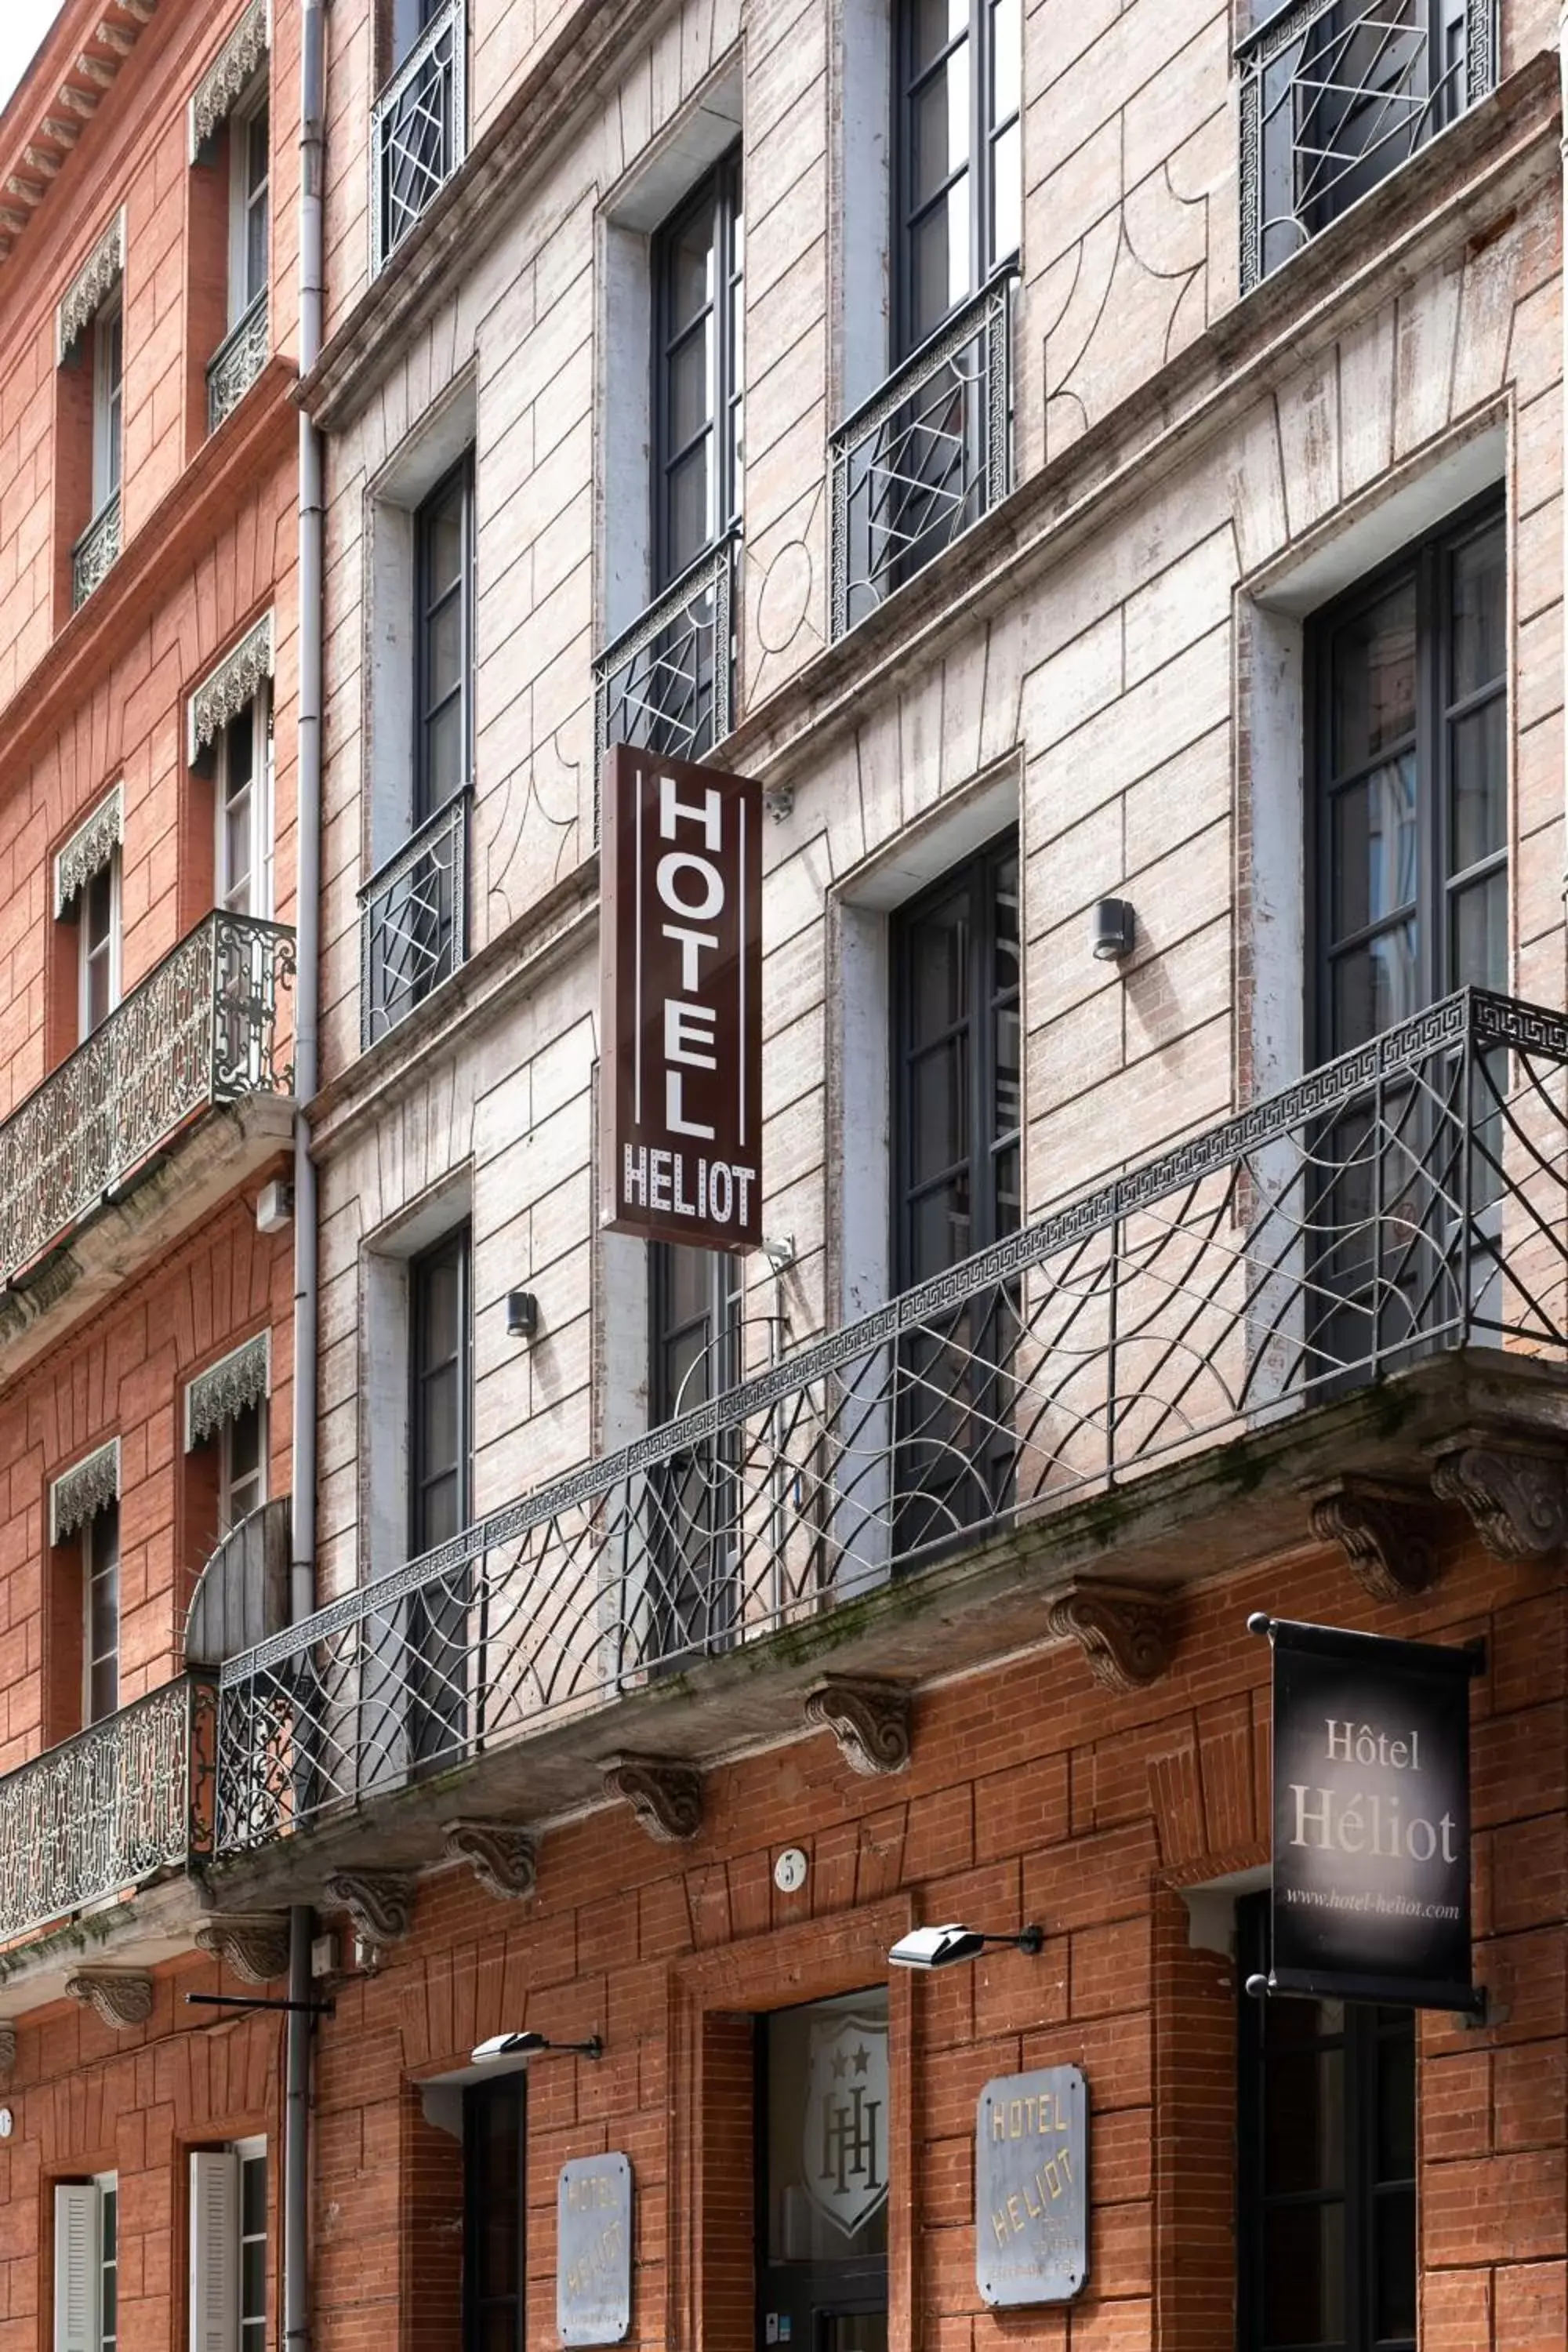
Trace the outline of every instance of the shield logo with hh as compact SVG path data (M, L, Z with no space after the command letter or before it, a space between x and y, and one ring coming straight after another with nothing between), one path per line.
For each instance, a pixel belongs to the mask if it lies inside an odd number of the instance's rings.
M857 2234L887 2200L889 2126L888 2027L886 2020L844 2012L813 2021L805 2116L802 2178L815 2208L847 2237Z

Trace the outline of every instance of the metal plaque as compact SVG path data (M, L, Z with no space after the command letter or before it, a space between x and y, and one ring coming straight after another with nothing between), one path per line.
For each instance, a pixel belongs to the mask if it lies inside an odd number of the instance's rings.
M626 2340L631 2322L632 2167L624 2152L568 2160L561 2168L558 2192L557 2332L563 2346L606 2346Z
M1078 2067L1061 2066L988 2081L978 2102L976 2138L976 2277L981 2296L992 2306L1019 2306L1069 2300L1082 2289L1089 2270L1088 2101L1085 2076Z

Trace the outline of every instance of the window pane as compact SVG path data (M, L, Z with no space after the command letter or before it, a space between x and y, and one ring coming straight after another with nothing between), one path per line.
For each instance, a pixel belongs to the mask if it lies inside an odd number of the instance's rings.
M427 728L426 762L429 811L434 812L466 781L462 704L455 698L438 712Z
M1501 695L1451 725L1452 767L1451 858L1453 870L1458 872L1504 846L1506 836L1506 700Z
M461 573L463 544L461 485L453 485L426 515L426 597L427 610L458 581Z
M1419 1008L1415 924L1405 922L1337 960L1333 969L1332 997L1333 1052L1344 1051L1400 1021Z
M830 2264L883 2257L887 2251L889 2152L888 2098L888 1996L886 1987L774 2013L763 2020L764 2147L765 2259L772 2264L819 2264L820 2302L837 2301L825 2273Z
M918 1186L964 1160L968 1150L968 1074L966 1037L962 1033L943 1045L931 1049L914 1062L910 1072L910 1181Z
M1376 2200L1373 2301L1375 2341L1382 2342L1403 2339L1414 2341L1416 2331L1416 2237L1415 2189L1384 2191Z
M1323 2205L1270 2207L1263 2215L1264 2345L1269 2347L1310 2347L1342 2343L1345 2336L1344 2253L1344 2211L1338 2200Z
M715 290L715 212L707 206L672 236L668 250L668 332L673 336L690 324L701 310L713 300Z
M1414 730L1415 711L1415 583L1411 579L1335 633L1332 656L1333 708L1332 763L1335 775L1352 772L1407 735Z
M957 182L946 196L919 226L913 239L911 342L918 343L933 331L969 291L969 194L967 175Z
M992 0L991 21L992 102L989 121L992 128L1006 122L1020 108L1021 47L1019 0Z
M911 36L911 68L916 74L922 70L952 42L967 33L970 0L914 0L909 10Z
M916 96L911 110L910 190L913 206L917 208L930 199L969 159L970 130L969 46L965 41Z
M1376 2137L1376 2177L1383 2181L1413 2179L1415 2172L1415 2048L1413 2019L1407 2012L1401 2027L1380 2036L1377 2046L1378 2057Z
M268 233L268 213L265 195L255 200L248 209L246 228L247 247L245 292L247 303L262 291L267 281Z
M229 1423L230 1475L236 1482L254 1475L258 1466L260 1442L260 1415L258 1407L253 1403L245 1407ZM248 2163L245 2168L245 2180L248 2196L252 2175L262 2172L259 2166Z
M1470 983L1505 992L1508 977L1508 905L1506 868L1456 893L1452 913L1452 984L1458 986Z
M907 959L910 1004L910 1045L916 1048L944 1034L969 1016L970 901L967 891L960 891L910 925L907 939Z
M266 2225L266 2158L262 2157L247 2158L241 2165L241 2231L246 2237L264 2235Z
M1020 128L1016 121L993 144L993 186L990 259L993 265L1002 263L1018 249L1021 236L1020 216L1021 202Z
M242 2312L248 2314L262 2313L265 2307L265 2245L258 2240L252 2240L242 2244L240 2293Z
M1464 698L1502 677L1505 668L1506 581L1504 532L1501 522L1455 552L1452 573L1453 636L1450 694L1453 700Z
M908 1277L912 1283L942 1270L969 1255L972 1247L969 1190L966 1179L928 1193L914 1205L911 1216L911 1260Z
M264 102L251 117L247 128L247 192L255 194L265 184L268 177L268 110Z
M1332 938L1338 940L1415 903L1417 886L1416 770L1414 753L1373 771L1366 779L1338 793L1332 803Z
M668 375L668 446L672 453L684 448L712 420L714 403L713 326L711 320L691 334L671 354Z
M712 517L709 459L710 439L706 437L669 475L668 505L670 541L668 572L673 578L700 553L711 537Z
M1270 2053L1265 2090L1264 2142L1265 2189L1268 2193L1337 2189L1342 2185L1344 2135L1344 2053L1341 2048L1318 2049L1309 2046Z

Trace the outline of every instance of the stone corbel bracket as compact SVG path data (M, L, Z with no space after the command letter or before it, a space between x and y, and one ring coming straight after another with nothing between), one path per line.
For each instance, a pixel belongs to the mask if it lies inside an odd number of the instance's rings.
M1456 1433L1432 1447L1432 1489L1441 1500L1463 1506L1486 1549L1498 1559L1513 1564L1537 1564L1559 1552L1568 1533L1568 1454L1560 1441L1482 1426Z
M830 1729L846 1763L858 1774L868 1776L899 1773L908 1767L910 1758L910 1694L905 1685L874 1679L829 1676L807 1692L803 1707L807 1725Z
M153 2005L153 1984L151 1975L144 1971L123 1969L85 1969L67 1978L65 1990L68 1998L92 2009L108 2026L121 2032L144 2023L151 2018Z
M632 1757L612 1758L604 1767L603 1784L606 1796L627 1803L640 1827L655 1841L668 1843L684 1843L695 1837L701 1827L703 1808L700 1775L692 1767L667 1759Z
M1123 1693L1152 1684L1167 1672L1171 1655L1165 1604L1160 1596L1142 1589L1083 1579L1047 1603L1047 1630L1054 1638L1073 1640L1083 1652L1092 1679L1105 1689Z
M289 1922L287 1913L215 1914L196 1928L195 1938L197 1947L216 1958L243 1982L261 1986L283 1977L289 1966Z
M533 1839L522 1829L504 1823L463 1819L444 1825L444 1851L447 1859L469 1864L479 1885L495 1896L505 1898L526 1898L533 1894L537 1881L537 1853Z
M1394 1602L1423 1593L1436 1582L1440 1569L1431 1491L1412 1483L1348 1474L1309 1489L1309 1516L1312 1533L1320 1541L1338 1544L1356 1581L1375 1601Z
M411 1928L415 1883L411 1874L395 1871L340 1871L325 1880L324 1892L327 1902L347 1913L358 1936L375 1948L405 1937Z

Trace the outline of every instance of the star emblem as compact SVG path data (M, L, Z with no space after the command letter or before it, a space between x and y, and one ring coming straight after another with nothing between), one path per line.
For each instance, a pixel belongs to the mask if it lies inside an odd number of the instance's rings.
M846 2053L841 2051L834 2053L831 2063L833 2074L836 2079L841 2079L845 2074L847 2062Z
M857 2074L866 2074L868 2064L868 2052L865 2045L861 2044L857 2049L854 2054L854 2070Z

